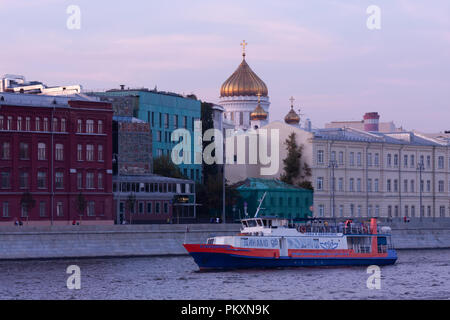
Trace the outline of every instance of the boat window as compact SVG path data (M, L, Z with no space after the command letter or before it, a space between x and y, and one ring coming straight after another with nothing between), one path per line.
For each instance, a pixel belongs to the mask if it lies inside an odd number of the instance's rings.
M262 220L259 220L258 218L257 222L258 226L262 226L263 224L262 225Z
M247 221L242 221L242 225L245 227L248 227Z
M267 220L263 220L263 223L264 227L267 227Z
M249 227L256 227L256 225L257 225L255 220L248 220L247 222Z

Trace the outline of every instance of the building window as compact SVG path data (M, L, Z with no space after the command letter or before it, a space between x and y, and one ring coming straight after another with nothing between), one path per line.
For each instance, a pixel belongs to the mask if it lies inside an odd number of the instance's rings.
M324 217L325 213L325 208L323 204L320 204L319 207L319 217Z
M339 178L338 183L338 191L344 191L344 180L343 178Z
M183 128L187 129L187 116L183 116Z
M331 154L331 161L336 161L336 151L332 151Z
M94 189L94 173L90 173L92 172L86 174L86 188L89 189Z
M415 192L415 184L414 180L411 180L410 183L410 192Z
M396 178L394 181L394 192L398 192L398 186L399 188L398 184L398 180Z
M415 217L415 206L411 206L411 217Z
M25 218L28 217L28 206L26 204L22 203L21 206L21 217Z
M54 132L58 132L58 120L57 118L53 118L53 126L52 131Z
M147 204L147 213L150 214L152 213L152 204L153 203L149 202Z
M318 150L317 153L317 164L323 164L324 162L324 151L322 150Z
M377 217L381 216L380 215L380 209L379 205L376 205L375 208L375 212L374 216Z
M162 132L158 130L157 133L156 141L159 142L163 141L162 140Z
M174 115L173 124L174 122L174 128L177 129L178 127L178 115Z
M408 155L404 155L404 167L407 168L408 166Z
M155 204L155 214L160 214L160 204L161 203L157 202Z
M368 166L372 166L372 153L368 153L367 156L367 164Z
M79 119L77 121L77 133L81 133L82 131L82 121L83 120Z
M361 180L359 177L357 180L357 192L361 192L362 191L362 187Z
M354 178L350 178L349 183L349 190L350 192L354 192Z
M0 116L0 130L3 130L4 128L4 116Z
M82 161L83 159L83 148L81 144L78 144L77 147L77 159L78 161Z
M353 217L354 215L354 204L351 204L350 207L350 217Z
M77 187L78 189L82 189L83 183L83 176L81 172L78 172L77 175Z
M404 180L404 190L402 191L407 192L408 192L408 180Z
M61 120L61 132L66 132L66 120L67 119L63 118Z
M387 181L387 189L386 187L387 192L391 192L391 181L389 178Z
M56 205L56 214L58 217L62 217L64 215L63 208L63 203L61 202L57 202Z
M47 176L46 172L38 172L37 175L37 185L38 189L46 189L47 181Z
M387 156L387 167L391 167L392 163L392 156L393 155L389 154Z
M27 189L29 186L28 180L29 176L28 172L21 172L19 176L19 187L22 189Z
M22 117L18 116L20 117L17 117L17 131L21 131L22 129Z
M49 131L48 128L48 118L44 118L43 125L43 131L47 132Z
M370 217L372 217L372 213L373 215L372 210L372 205L369 205L368 208L367 216Z
M357 166L362 166L362 156L361 152L358 152L357 155Z
M420 183L420 191L423 192L424 190L424 180L421 180Z
M93 201L88 201L87 206L87 216L95 216L95 202Z
M392 217L392 207L390 204L388 207L388 217Z
M438 159L438 169L444 169L444 158L443 156L439 156Z
M2 151L1 156L3 160L9 160L10 158L11 153L10 152L10 143L8 142L3 142L2 145Z
M20 154L19 155L21 160L29 160L29 145L30 144L21 142L19 146L19 150Z
M103 132L103 122L102 120L98 120L98 134L102 134Z
M87 120L86 123L86 133L94 133L94 120Z
M55 152L55 160L59 161L63 161L64 159L64 145L62 144L56 144L55 147L56 151Z
M5 201L4 203L3 201L3 207L2 209L3 213L3 217L9 217L9 202Z
M103 157L103 145L98 145L98 161L102 161L104 160Z
M31 129L31 121L30 117L26 117L25 125L25 129L26 131L30 131Z
M430 217L431 217L431 206L428 206L427 209L427 216Z
M443 218L445 217L445 206L440 206L440 217Z
M165 113L167 114L164 114L164 128L168 129L169 127L169 114Z
M427 168L431 168L431 156L428 155L427 158Z
M350 152L349 159L349 164L350 166L354 166L354 152Z
M86 146L86 160L89 161L94 161L94 145L89 144L87 145Z
M2 189L7 189L11 188L11 185L10 180L11 176L10 172L2 172L1 175L1 183Z
M36 117L35 122L35 131L40 131L40 118L38 117Z
M394 208L395 217L399 217L399 207L396 205Z
M372 192L372 179L368 179L367 187L367 191L370 192Z
M443 193L444 191L444 182L445 181L441 180L438 182L438 192Z
M374 164L375 166L379 166L379 153L375 153L374 158Z
M379 179L375 179L374 182L374 190L375 192L379 192Z
M318 177L317 180L317 190L323 190L323 177Z
M410 167L414 167L415 165L415 157L416 156L412 155L410 157Z
M431 181L429 180L427 180L427 192L431 192Z
M44 143L38 143L38 160L46 160L46 144Z
M12 116L8 116L6 126L6 130L12 130Z
M344 163L344 154L341 150L341 152L339 152L339 158L338 160L340 165L343 165Z
M98 187L99 189L103 189L103 173L98 173Z
M44 201L40 201L39 207L39 211L40 217L46 217L47 215L46 206L46 202Z
M394 157L394 166L397 167L398 167L399 163L399 159L398 154L395 154Z
M64 173L62 172L56 172L55 175L55 185L56 189L63 189L64 187Z

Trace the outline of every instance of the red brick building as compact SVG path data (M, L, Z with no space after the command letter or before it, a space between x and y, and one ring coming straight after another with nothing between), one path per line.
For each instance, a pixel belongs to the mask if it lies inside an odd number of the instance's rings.
M80 95L71 97L60 97L24 94L0 93L0 225L11 225L18 221L31 225L69 225L75 220L84 224L113 224L115 218L112 205L112 109L110 103L98 102Z

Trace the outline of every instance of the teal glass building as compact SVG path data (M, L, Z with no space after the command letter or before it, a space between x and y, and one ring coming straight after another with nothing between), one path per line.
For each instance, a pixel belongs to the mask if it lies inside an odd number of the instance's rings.
M313 191L294 186L284 183L279 180L252 178L249 178L237 184L236 189L239 193L241 197L233 216L234 219L240 219L246 217L245 212L250 217L254 217L260 200L266 194L261 205L259 216L267 216L291 219L303 219L312 216L313 195Z
M191 138L191 145L190 164L180 164L179 167L183 175L187 178L198 182L202 182L202 164L194 164L194 122L201 119L201 102L194 97L190 98L178 94L145 89L120 89L103 92L95 92L95 96L112 98L117 97L133 97L128 107L132 109L133 117L149 122L152 133L152 150L153 160L163 155L171 155L172 149L178 142L171 142L171 135L174 130L181 128L186 129L190 132Z

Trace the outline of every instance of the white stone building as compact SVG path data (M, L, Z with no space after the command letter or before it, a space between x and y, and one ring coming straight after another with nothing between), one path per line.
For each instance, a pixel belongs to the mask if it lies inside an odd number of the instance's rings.
M312 169L311 181L314 188L314 215L321 217L366 217L370 216L387 217L450 217L450 139L434 138L414 132L402 131L389 132L365 131L352 128L334 128L313 130L309 132L295 126L279 121L275 121L261 128L268 130L269 142L270 147L270 130L279 130L279 171L273 176L261 176L260 165L232 164L227 165L227 179L231 182L236 182L245 177L278 178L283 171L283 160L288 155L283 143L291 132L296 132L297 143L303 145L303 159ZM370 128L375 129L372 122Z

